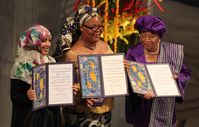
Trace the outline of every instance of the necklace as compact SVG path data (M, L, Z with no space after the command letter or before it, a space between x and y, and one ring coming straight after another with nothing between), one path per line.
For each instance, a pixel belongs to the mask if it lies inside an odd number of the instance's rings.
M92 46L91 46L82 40L81 39L82 44L86 47L91 50L95 50L96 49L96 45Z
M159 46L158 49L156 51L152 52L151 52L146 49L144 49L144 51L146 54L153 55L157 55L159 52Z

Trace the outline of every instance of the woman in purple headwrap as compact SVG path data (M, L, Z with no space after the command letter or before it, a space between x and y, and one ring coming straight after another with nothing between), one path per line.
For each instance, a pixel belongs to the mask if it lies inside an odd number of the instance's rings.
M12 103L12 114L11 127L61 127L61 120L59 107L54 107L44 108L36 111L32 111L32 101L35 97L35 93L34 91L29 88L31 88L32 78L32 68L35 66L46 63L55 62L55 59L48 55L51 44L51 34L48 29L43 26L39 25L34 25L21 34L18 45L17 52L15 59L15 62L12 68L11 73L11 92L10 92Z
M169 63L173 72L173 76L176 80L180 90L182 97L175 98L173 97L162 97L154 98L153 93L149 91L145 95L141 96L136 94L132 90L129 85L129 96L126 97L126 119L128 123L132 124L136 127L175 127L176 120L175 115L175 102L182 102L183 100L185 88L190 78L191 74L190 70L186 68L186 67L183 63L183 56L184 58L183 50L183 46L178 44L163 42L161 39L166 30L165 29L165 23L158 17L147 15L145 16L142 16L138 18L135 24L135 29L139 30L140 38L140 43L133 47L128 50L126 57L127 60L140 62L141 63Z

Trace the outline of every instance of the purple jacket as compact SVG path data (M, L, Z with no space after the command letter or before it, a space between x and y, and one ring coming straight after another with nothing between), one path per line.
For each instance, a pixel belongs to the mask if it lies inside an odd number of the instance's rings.
M151 100L145 100L143 99L132 91L130 84L129 86L129 96L126 97L126 109L125 107L126 113L126 118L127 122L136 126L137 127L148 127L149 125L152 102L152 98ZM181 68L180 72L178 76L177 82L180 89L180 91L182 95L182 97L178 98L176 98L176 101L181 102L183 101L184 93L186 85L191 76L191 72L189 69L188 70L184 64L183 64ZM144 54L144 49L142 45L140 44L136 45L136 46L129 49L126 56L126 59L132 61L136 61L142 63L147 63ZM175 110L174 112L173 123L175 123Z

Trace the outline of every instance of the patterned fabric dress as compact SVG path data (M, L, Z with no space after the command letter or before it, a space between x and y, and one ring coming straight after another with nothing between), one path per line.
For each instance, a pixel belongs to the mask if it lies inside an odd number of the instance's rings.
M85 47L79 47L78 51L74 51L70 48L77 43L80 38L80 36L86 36L81 34L80 27L84 25L84 23L95 17L99 18L99 9L85 5L86 6L81 6L73 17L70 17L66 18L65 23L64 21L62 32L58 42L56 46L56 51L53 56L62 62L65 61L69 61L77 63L77 55L88 54L90 53L88 52L81 52L81 49ZM75 101L75 105L73 106L64 107L63 109L63 113L65 122L65 127L110 127L111 123L111 113L113 106L113 98L106 98L103 100L103 104L100 106L95 106L91 108L89 108L86 104L85 99L82 99L79 91L77 96L76 94ZM114 53L112 52L107 43L108 51L103 51L103 48L101 51L95 52L95 54L99 54ZM100 40L96 41L102 43L104 44L104 42ZM66 54L67 54L66 58L61 58ZM89 46L83 45L86 46L89 50ZM78 76L78 71L76 68L77 74ZM103 27L101 24L100 29ZM78 53L79 50L81 53ZM98 30L99 28L95 29ZM90 38L93 36L89 35L92 36L88 38ZM106 47L101 46L104 48Z
M79 94L76 99L76 105L68 107L64 107L63 109L63 113L64 117L65 125L64 127L110 127L111 125L111 111L113 107L113 98L105 98L104 100L103 105L94 107L92 108L87 107L84 101L86 100L82 99L81 100L81 95ZM77 62L77 55L79 55L80 54L76 52L71 50L67 53L69 57L70 56L71 59L69 61ZM109 47L108 50L105 54L108 53L113 53L111 49ZM77 68L76 71L78 71Z

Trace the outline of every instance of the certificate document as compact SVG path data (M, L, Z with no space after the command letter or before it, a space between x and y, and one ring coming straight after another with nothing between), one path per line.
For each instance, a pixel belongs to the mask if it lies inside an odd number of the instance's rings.
M105 55L101 56L101 60L102 76L104 86L104 94L105 96L122 95L126 95L127 93L127 89L128 89L126 84L127 82L126 77L126 73L124 67L124 62L123 64L124 56L122 54L119 54L115 55Z
M131 60L130 65L130 67L127 72L130 80L131 86L134 92L137 93L141 94L145 94L147 91L152 90L157 97L181 96L178 86L176 82L172 77L172 73L169 64L144 64L136 62L132 62Z
M51 106L60 106L64 105L73 104L73 89L72 91L73 79L74 79L73 74L74 69L73 68L73 64L71 63L47 63L49 64L45 64L37 66L33 68L32 88L35 90L36 94L36 100L33 101L33 110L36 110L44 107Z
M169 66L169 64L148 64L146 65L149 75L150 73L150 78L152 82L155 92L157 96L180 96L179 88L178 87L175 80L171 77L173 76Z
M127 85L126 75L123 62L124 56L124 54L107 54L105 55L80 55L78 56L78 60L79 68L82 97L85 98L94 98L112 96L117 96L124 95L128 94Z

